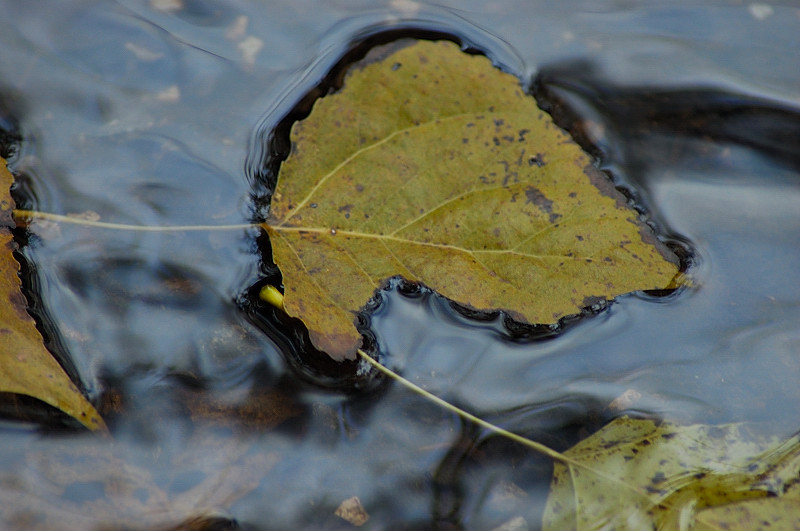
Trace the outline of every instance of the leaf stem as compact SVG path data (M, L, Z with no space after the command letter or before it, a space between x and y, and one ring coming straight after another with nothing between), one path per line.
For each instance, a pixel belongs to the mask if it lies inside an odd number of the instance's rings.
M186 225L164 226L123 224L89 220L71 216L29 210L15 209L13 213L14 220L22 226L27 226L31 220L39 219L105 229L150 232L212 231L231 230L240 230L252 228L260 228L262 224L240 224L218 225Z
M566 464L578 464L568 457L544 445L497 426L474 415L446 401L418 386L390 369L359 349L357 352L360 357L380 372L412 391L443 408L456 414L460 417L470 421L485 429L519 443L551 458Z
M630 491L635 495L652 504L651 495L628 483L593 467L591 463L587 464L563 454L544 445L502 428L480 418L450 403L427 391L399 375L359 349L357 352L359 356L377 370L417 394L464 419L474 423L483 428L520 444L563 464L568 467L577 467Z
M585 468L583 464L568 457L546 446L504 429L480 418L450 403L418 386L382 364L360 349L356 350L359 356L377 370L408 389L447 410L494 433L505 437L560 462ZM259 292L260 299L283 311L284 296L278 289L271 285L265 285Z

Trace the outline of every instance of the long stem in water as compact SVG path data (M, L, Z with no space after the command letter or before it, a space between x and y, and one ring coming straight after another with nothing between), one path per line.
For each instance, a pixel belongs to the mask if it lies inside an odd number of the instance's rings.
M481 427L499 435L506 437L518 443L528 447L553 459L562 462L572 464L572 460L560 453L546 446L504 429L480 418L438 397L399 375L359 349L357 352L360 357L380 372L412 391L422 396L428 400L456 414L460 417L476 424Z
M546 446L504 429L480 418L446 401L411 382L382 364L360 349L357 352L360 357L378 371L412 391L445 409L454 413L462 418L474 423L481 427L499 435L506 437L518 443L528 447L553 459L564 463L581 465L568 457ZM282 310L283 306L284 295L275 287L271 285L264 285L259 294L260 299Z
M90 220L72 216L27 210L15 209L13 215L16 223L20 226L27 226L31 220L44 220L112 230L120 230L150 232L206 231L239 230L262 227L260 224L202 225L151 226L113 223Z

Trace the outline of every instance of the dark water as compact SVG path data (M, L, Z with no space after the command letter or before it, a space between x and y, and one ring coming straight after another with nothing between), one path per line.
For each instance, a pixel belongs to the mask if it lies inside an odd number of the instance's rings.
M634 293L548 339L513 339L499 318L482 322L465 317L437 296L393 285L372 316L371 332L384 361L424 388L510 430L562 450L614 416L608 402L631 388L641 394L631 411L683 422L763 421L783 436L797 431L800 369L800 61L800 10L787 3L673 2L671 8L644 2L357 2L154 1L3 3L0 21L0 124L8 141L20 135L9 164L20 179L14 194L21 207L136 225L235 225L250 222L264 212L274 154L273 130L356 42L382 30L409 28L448 32L483 50L523 80L615 177L667 240L685 250L695 286L665 297ZM254 229L159 232L123 231L39 223L21 234L33 313L42 320L49 344L108 419L114 439L41 429L35 424L8 420L0 432L0 518L11 528L100 528L172 526L199 514L255 529L347 528L332 512L344 499L357 495L371 516L366 528L493 528L518 516L537 529L552 470L547 460L503 439L490 436L391 383L318 361L306 350L302 331L253 299L254 290L274 277L267 240Z

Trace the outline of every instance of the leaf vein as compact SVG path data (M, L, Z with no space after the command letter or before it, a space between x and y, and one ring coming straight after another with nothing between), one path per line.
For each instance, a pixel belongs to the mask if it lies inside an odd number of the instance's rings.
M282 234L276 234L285 241L287 245L294 255L296 259L301 265L302 269L305 274L306 278L310 279L320 294L321 294L333 305L341 309L348 309L344 308L331 297L331 293L322 286L317 279L316 275L312 275L309 271L294 247Z
M304 198L300 201L291 214L281 221L281 225L285 224L310 202L311 199L317 191L319 189L342 168L363 154L371 150L376 149L396 137L408 131L416 130L442 121L454 119L475 114L474 112L456 114L440 118L435 118L425 122L417 123L405 128L394 131L382 138L377 140L373 143L357 150L347 157L335 167L326 174L320 178Z
M515 255L527 258L544 259L553 259L576 258L570 256L558 254L536 254L524 253L511 249L470 249L455 245L432 242L427 242L398 237L390 235L365 233L361 232L337 229L337 235L376 240L381 241L394 241L399 243L426 246L442 249L447 249L472 255L477 254L506 254ZM325 234L330 234L330 229L326 228L294 227L274 226L271 228L276 232L307 232Z

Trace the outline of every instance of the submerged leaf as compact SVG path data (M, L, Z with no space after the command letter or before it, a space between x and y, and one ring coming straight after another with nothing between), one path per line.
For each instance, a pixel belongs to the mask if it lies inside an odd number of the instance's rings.
M502 309L521 323L553 323L601 300L636 290L667 288L677 273L677 259L658 240L581 149L520 88L518 79L493 67L487 57L464 54L451 42L397 43L378 60L369 57L350 72L341 91L317 102L308 118L295 124L291 132L292 150L281 170L267 226L275 260L284 277L286 313L304 320L314 345L336 359L352 358L362 339L354 326L354 315L389 278L397 275L424 284L456 302L478 310Z
M799 524L800 490L796 486L800 472L800 440L796 436L785 442L752 434L745 424L680 426L624 417L613 421L602 429L564 453L573 463L556 463L544 517L544 529L753 529L767 521L774 529L797 529Z
M12 218L13 202L10 195L10 187L13 182L13 177L6 167L5 159L0 159L0 392L16 393L36 398L61 410L76 419L91 430L106 429L102 418L76 387L58 363L47 350L31 316L26 312L27 304L21 290L21 282L18 276L19 266L13 255L15 247L10 229L14 226Z

